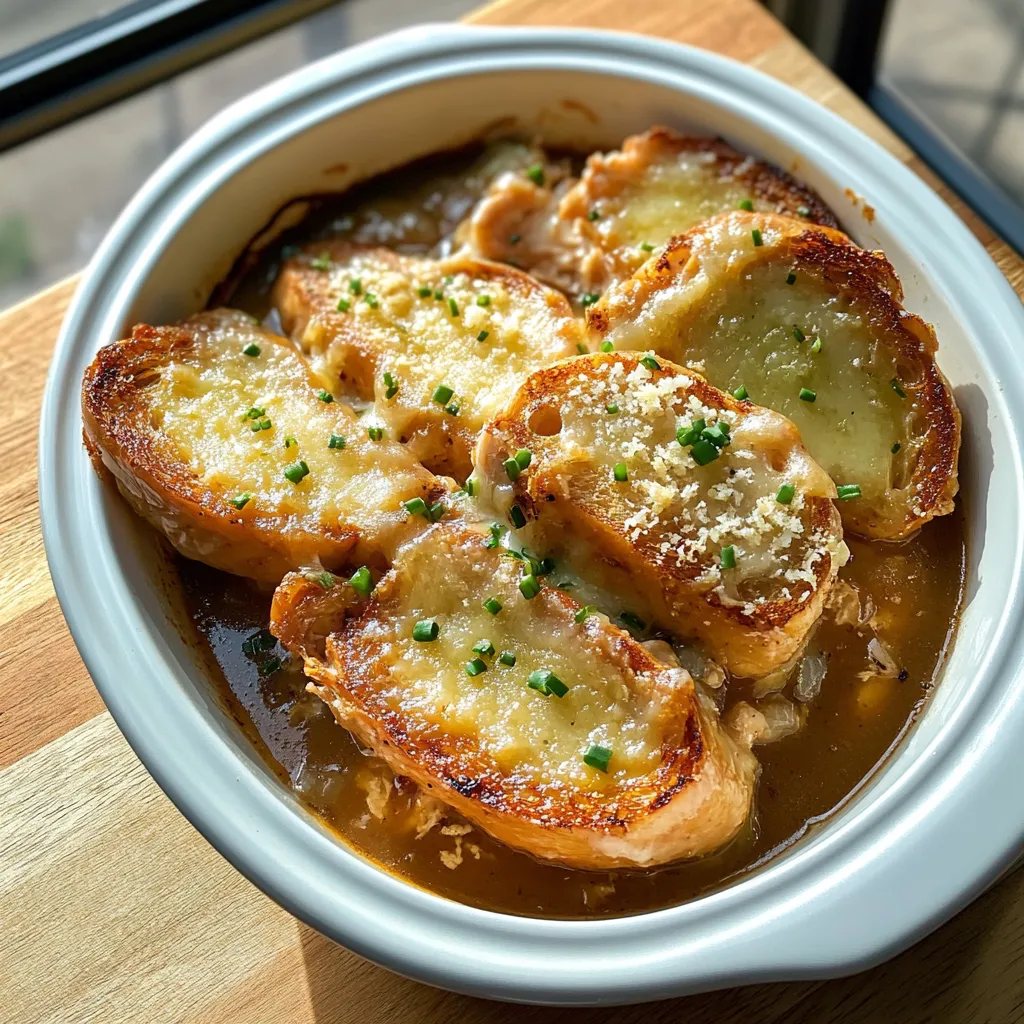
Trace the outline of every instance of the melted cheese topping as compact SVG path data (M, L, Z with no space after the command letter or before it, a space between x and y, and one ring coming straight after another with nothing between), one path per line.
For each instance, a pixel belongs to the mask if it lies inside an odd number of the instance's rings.
M337 380L353 356L372 359L376 412L399 433L407 433L419 421L449 421L450 428L477 431L509 401L522 379L535 369L577 351L578 327L560 296L486 266L460 262L450 264L382 257L372 250L356 253L343 263L329 263L321 297L329 316L315 316L307 328L303 342L318 369ZM442 403L433 399L438 386L451 389L454 397ZM389 399L383 373L391 373L399 391ZM339 299L350 303L340 326L337 311ZM358 281L359 296L353 292L352 281Z
M248 512L317 519L325 524L354 525L370 531L395 517L401 502L428 489L434 478L415 463L401 445L387 438L374 442L349 407L317 398L322 383L311 375L298 354L285 342L267 334L243 314L213 314L194 318L185 327L195 329L197 343L179 351L147 393L154 426L174 444L179 456L205 485L229 498L247 490L254 496L245 507ZM298 484L284 476L285 468L304 459L310 471ZM332 435L345 438L343 448L329 448ZM247 345L258 345L259 355L248 356L243 351ZM269 428L253 431L252 426L269 422ZM288 436L296 441L286 448ZM263 410L251 417L250 410Z
M841 537L811 530L807 496L831 497L832 483L801 446L793 443L791 429L780 416L764 408L742 413L702 403L693 388L694 376L680 371L662 373L609 356L591 368L591 360L580 360L582 371L570 380L560 403L562 429L554 436L536 438L534 453L539 469L560 479L570 499L606 519L641 552L645 560L699 584L717 587L724 598L745 603L748 614L763 602L808 598L816 583L811 567L825 550L846 561ZM702 418L709 428L722 422L729 427L731 442L710 464L700 466L676 435ZM721 570L721 551L731 545L735 551L736 569ZM796 488L790 504L779 503L776 495L784 483ZM624 464L629 479L616 481L613 468Z
M649 163L643 160L629 161L628 168L616 168L623 176L613 193L603 195L604 188L592 188L591 179L608 165L626 161L622 154L611 154L593 169L588 169L577 187L600 216L591 223L590 232L606 250L622 247L658 246L711 216L737 207L741 200L752 200L755 209L773 210L775 205L750 194L749 185L735 177L721 175L715 153L696 151L669 152L656 147L647 156ZM641 250L638 257L641 263L648 255Z
M709 382L726 391L745 385L751 400L781 413L796 424L809 451L839 485L857 483L866 499L880 499L890 487L899 486L900 467L912 463L918 443L911 424L920 411L911 391L901 398L891 382L900 375L891 347L884 342L884 325L874 322L855 297L836 293L815 273L795 264L786 251L771 255L776 233L766 228L762 250L752 247L749 225L726 220L693 246L701 264L695 277L677 281L654 294L637 320L613 322L607 337L620 348L652 348L685 365L700 364ZM802 387L816 393L813 403L799 399ZM737 273L736 264L744 259L753 264ZM753 256L763 250L768 256L753 263ZM796 282L786 284L791 271ZM898 458L891 450L898 443Z
M660 764L665 697L652 693L650 683L639 688L635 675L574 621L573 611L542 595L527 601L518 590L522 563L483 547L483 537L454 543L437 528L402 552L379 621L370 635L385 642L389 669L381 690L390 706L425 731L463 737L505 773L538 784L565 784L596 791L648 774ZM526 686L530 674L537 669L551 671L570 688L565 697L546 696ZM591 743L614 751L607 775L583 763L582 756ZM416 642L411 635L417 621L433 617L440 627L434 642ZM472 678L464 666L478 656L489 666L485 672ZM471 649L479 640L489 640L497 652L492 656L475 654ZM516 654L515 666L501 665L498 655L505 650ZM482 604L494 596L503 606L494 616ZM677 684L691 685L685 673L678 672Z

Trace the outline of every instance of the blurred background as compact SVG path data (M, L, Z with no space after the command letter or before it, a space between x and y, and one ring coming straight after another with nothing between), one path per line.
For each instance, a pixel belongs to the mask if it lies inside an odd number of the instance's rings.
M82 268L118 212L148 175L182 140L228 103L280 75L341 48L410 24L457 19L479 4L469 0L343 0L337 3L218 4L207 0L158 0L121 4L107 0L0 0L0 309ZM766 6L852 86L984 217L1019 250L1024 246L1024 1L1008 0L765 0ZM162 30L186 17L202 18L185 41L164 39L168 62L163 72L132 71L141 88L89 57L97 49L110 64L110 37L122 32L128 54L150 44L160 50ZM29 116L40 89L54 89L54 77L70 67L84 79L49 102L50 113L40 119ZM130 95L93 113L78 114L118 95ZM175 66L199 65L178 73Z

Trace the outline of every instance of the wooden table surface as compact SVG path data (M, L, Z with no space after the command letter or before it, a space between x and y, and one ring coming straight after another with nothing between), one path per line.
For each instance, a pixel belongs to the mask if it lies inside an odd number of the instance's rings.
M48 575L38 521L36 447L40 400L49 357L74 281L67 281L0 316L0 373L7 411L0 442L0 578L0 1022L54 1021L355 1022L514 1022L528 1012L532 1021L740 1023L876 1021L1000 1022L1024 1019L1024 872L1013 874L936 933L886 965L852 978L826 982L763 985L635 1008L601 1011L531 1010L449 994L395 977L332 944L273 904L220 857L157 789L106 713L67 631ZM690 43L745 61L797 87L862 128L917 171L922 166L899 140L753 0L654 0L634 5L615 0L498 0L469 19L486 24L561 24L624 29ZM1020 295L1024 293L1024 263L954 202Z

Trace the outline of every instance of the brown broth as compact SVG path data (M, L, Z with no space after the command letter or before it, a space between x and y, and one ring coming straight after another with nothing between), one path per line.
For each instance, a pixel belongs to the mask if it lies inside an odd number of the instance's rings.
M521 915L566 918L625 915L676 905L729 883L783 849L842 804L870 776L911 723L936 678L958 618L965 571L965 526L960 507L954 514L928 524L918 536L898 545L848 541L854 556L841 575L876 606L874 628L837 625L827 614L813 641L829 657L827 675L801 732L777 743L756 748L762 770L749 829L713 857L650 871L585 872L541 862L503 846L451 816L416 837L424 816L414 787L361 750L317 698L305 692L301 667L279 649L246 656L242 642L267 624L270 597L245 581L181 559L179 566L186 606L219 669L212 681L263 757L344 842L397 875L435 893L479 907ZM356 187L344 196L313 197L303 224L282 235L270 250L242 257L232 276L215 292L210 304L229 304L274 321L267 297L287 244L338 236L391 245L411 254L444 253L448 235L484 187L481 149L429 158ZM869 675L868 642L876 633L903 669L900 679ZM749 684L726 683L725 706L751 696ZM261 671L259 666L276 657L285 662L277 672Z
M499 844L475 828L463 837L443 833L440 825L416 839L413 786L398 780L380 819L369 813L367 795L392 777L379 761L363 753L317 698L306 693L300 667L293 663L268 676L260 676L257 657L242 654L242 640L266 625L270 598L242 580L182 559L180 569L187 607L224 674L215 681L240 703L252 735L259 736L281 777L290 781L313 812L351 846L399 876L446 897L489 909L524 915L567 918L623 915L676 905L721 886L800 836L808 824L831 813L870 775L912 719L934 681L955 625L963 587L965 556L963 519L960 511L927 525L918 536L897 546L849 541L854 556L841 575L876 605L876 632L907 674L904 680L876 676L857 679L868 667L869 628L840 626L826 617L815 638L830 660L820 695L810 703L807 724L797 735L756 749L762 768L750 830L713 857L646 872L585 872L543 863ZM728 704L749 695L747 685L728 683ZM461 845L462 863L453 868L444 865L442 852L450 862ZM284 656L279 649L261 657Z

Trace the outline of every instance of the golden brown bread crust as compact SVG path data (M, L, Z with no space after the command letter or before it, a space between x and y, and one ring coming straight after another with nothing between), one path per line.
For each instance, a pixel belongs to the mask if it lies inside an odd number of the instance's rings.
M664 738L657 766L645 776L614 779L592 790L561 781L540 782L532 772L504 769L474 736L429 726L395 708L385 695L395 687L390 623L404 612L402 555L393 570L381 581L370 601L348 618L340 616L326 640L301 638L307 623L327 620L309 611L330 597L308 579L292 576L275 597L271 630L305 656L312 689L328 703L339 722L388 763L394 772L407 777L501 841L537 856L585 869L644 867L708 853L733 837L746 822L757 764L748 749L737 746L718 726L716 713L700 700L686 671L667 668L624 632L597 615L578 625L573 619L580 606L564 592L545 586L530 605L537 618L580 633L578 639L616 666L641 700L646 693L663 701ZM484 548L479 534L451 523L439 525L413 543L449 545L452 558L469 560L484 568L487 589L509 603L517 598L514 562Z
M647 258L651 245L657 248L672 235L689 230L696 222L734 207L741 198L752 202L757 209L797 216L808 222L837 227L835 216L818 195L780 169L741 153L721 139L682 135L662 126L626 139L618 151L591 153L577 182L537 184L521 174L507 174L498 180L460 229L457 238L479 255L524 267L540 279L575 296L599 293L633 273ZM688 160L700 170L681 179L672 191L675 197L640 237L633 237L638 227L622 220L645 201L657 202L657 192L666 190L655 169Z
M587 325L593 339L612 338L617 346L650 348L669 358L680 359L699 351L701 339L687 339L687 332L711 302L743 288L753 267L772 266L820 281L826 294L840 296L872 326L873 336L896 366L896 377L908 396L907 435L892 458L894 483L881 500L844 502L841 508L845 528L871 539L899 540L910 535L931 519L950 512L958 489L957 474L961 420L950 386L935 361L938 343L932 326L901 307L902 287L894 269L882 252L862 250L840 231L770 214L735 212L713 219L674 241L588 311ZM655 306L671 289L682 295L692 282L693 296L672 306L665 332L653 327ZM745 240L745 248L726 261L716 252L716 268L708 269L709 255L718 237L729 232ZM813 457L818 457L816 439L804 427L805 441ZM766 244L750 246L751 230L761 230ZM751 395L759 395L759 382L746 380ZM894 438L885 437L878 443L888 449ZM887 374L881 388L890 388ZM696 328L707 338L705 327Z
M351 523L285 509L274 510L254 499L239 510L230 503L240 486L209 486L191 467L176 444L155 422L155 416L167 412L152 405L151 392L163 369L204 349L213 334L239 323L269 351L272 346L285 346L296 362L300 359L283 340L261 331L243 314L221 311L201 315L178 326L136 325L129 339L106 346L100 350L83 378L82 403L85 442L95 465L111 473L122 494L136 513L165 535L182 554L228 572L276 584L287 571L306 565L342 566L351 553L382 565L383 559L362 547L360 530ZM410 472L423 478L417 493L433 502L446 491L442 483L410 463ZM319 405L312 396L315 379L309 376L310 403ZM339 416L353 417L343 406L335 405Z
M377 414L431 471L464 479L471 469L471 452L482 425L499 409L526 372L576 350L581 328L564 297L511 266L460 256L438 261L405 257L385 248L337 241L310 245L283 266L272 293L286 331L310 357L315 367L335 382L342 392L364 401L374 400ZM458 404L457 415L432 398L438 384L451 386ZM391 395L382 374L390 371L399 385ZM349 292L349 279L359 280L360 296ZM368 292L375 292L373 309L364 308ZM482 294L490 301L485 307L476 303Z
M772 494L785 478L798 486L802 504L799 519L804 538L819 538L808 549L813 580L776 581L757 601L733 599L707 578L716 568L719 552L710 551L700 558L683 558L678 555L679 536L670 539L682 520L663 520L655 529L632 531L630 516L637 508L638 495L604 487L610 473L605 465L593 471L573 452L566 458L560 447L561 430L549 435L543 411L556 407L565 420L583 379L599 380L616 364L628 374L640 365L640 354L613 353L575 358L528 377L505 413L486 428L477 450L477 473L492 485L503 483L505 461L520 448L532 452L532 460L511 485L512 500L524 512L530 544L587 563L583 574L598 575L606 587L631 600L631 608L675 633L704 642L713 657L739 676L765 677L798 655L821 611L846 552L831 481L807 456L797 431L787 419L718 391L697 374L660 359L652 378L685 377L690 383L672 399L677 415L686 416L691 396L706 408L736 414L734 445L745 418L759 417L765 424L757 433L766 465L790 470L769 489ZM725 456L716 463L726 484L735 468L724 468Z

